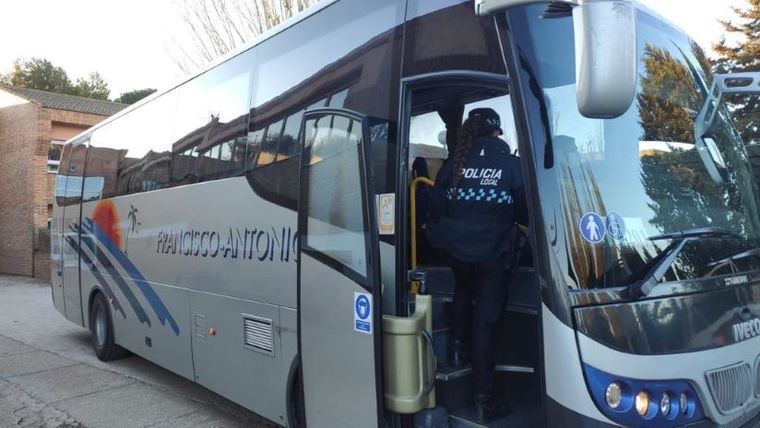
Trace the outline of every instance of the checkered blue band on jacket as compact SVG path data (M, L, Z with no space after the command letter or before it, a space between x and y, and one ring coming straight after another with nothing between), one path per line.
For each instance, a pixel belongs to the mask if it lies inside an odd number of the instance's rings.
M499 204L513 204L513 196L508 192L503 190L499 191L492 189L485 190L481 188L477 189L471 188L454 188L452 192L447 192L447 197L449 200L468 201L480 201L491 202Z

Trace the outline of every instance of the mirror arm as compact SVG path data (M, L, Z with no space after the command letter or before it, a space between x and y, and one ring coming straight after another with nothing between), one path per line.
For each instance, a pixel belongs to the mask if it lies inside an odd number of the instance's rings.
M722 183L723 180L707 147L705 140L717 114L720 103L723 95L722 90L721 80L716 77L710 90L706 96L694 122L694 138L697 151L706 169L712 180L716 183Z

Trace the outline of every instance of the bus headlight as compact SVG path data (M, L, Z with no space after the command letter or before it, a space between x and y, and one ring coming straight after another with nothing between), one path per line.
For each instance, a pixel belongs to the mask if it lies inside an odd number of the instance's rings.
M640 416L645 417L649 412L649 406L650 404L649 399L649 395L646 391L642 391L638 392L635 399L635 407L637 412Z
M605 397L607 405L612 409L617 409L620 407L622 396L622 389L619 383L615 382L609 384L605 392Z
M598 409L613 422L623 426L640 426L644 424L664 428L668 428L693 424L705 417L698 395L691 382L687 380L639 380L606 373L584 364L585 376L589 391Z
M671 404L670 395L666 392L667 393L663 393L660 403L660 410L663 415L668 415L670 412L671 408Z

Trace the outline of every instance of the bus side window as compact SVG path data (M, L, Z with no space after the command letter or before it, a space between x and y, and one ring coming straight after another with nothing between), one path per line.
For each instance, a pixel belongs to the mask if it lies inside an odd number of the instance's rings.
M210 70L192 80L181 88L174 130L173 159L173 185L181 185L190 182L203 182L242 175L245 169L246 143L248 131L249 109L249 101L251 90L251 68L254 52L251 50L231 59L222 67ZM187 157L188 150L199 155Z
M85 141L80 143L72 147L68 163L64 172L67 174L66 182L63 201L63 205L72 205L80 203L82 199L82 194L83 178L86 152L87 150ZM63 171L59 167L59 172Z
M71 144L69 143L64 146L62 151L61 158L59 165L59 169L56 178L55 198L57 206L63 206L66 204L65 197L66 199L67 182L68 172L71 155Z

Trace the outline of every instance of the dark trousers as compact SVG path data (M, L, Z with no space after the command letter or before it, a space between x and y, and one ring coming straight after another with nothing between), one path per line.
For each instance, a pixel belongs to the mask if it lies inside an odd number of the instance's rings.
M455 339L471 343L471 357L475 394L493 394L495 330L508 297L507 283L508 279L508 272L504 265L503 258L496 260L477 263L466 263L455 260L449 260L456 279L454 301L454 322L452 330Z

